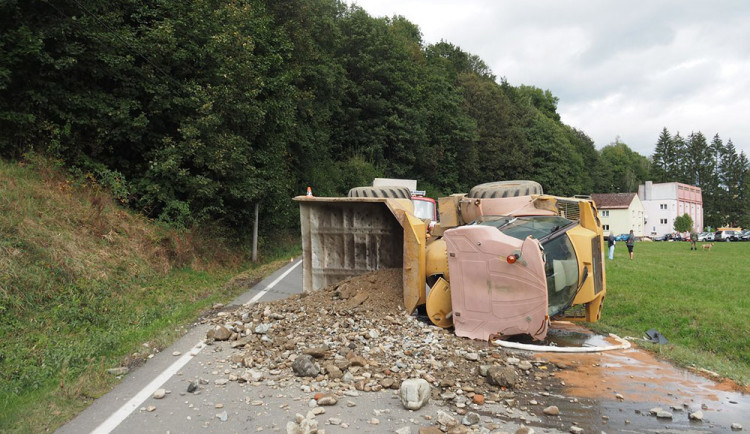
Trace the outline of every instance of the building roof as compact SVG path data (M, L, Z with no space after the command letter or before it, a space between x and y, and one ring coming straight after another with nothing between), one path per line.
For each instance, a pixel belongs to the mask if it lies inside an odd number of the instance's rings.
M627 209L630 205L637 193L619 193L599 194L595 194L591 194L591 197L594 201L598 209Z

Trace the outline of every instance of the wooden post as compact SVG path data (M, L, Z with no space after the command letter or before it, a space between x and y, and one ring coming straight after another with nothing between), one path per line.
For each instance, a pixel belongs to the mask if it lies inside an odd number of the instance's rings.
M254 212L255 215L253 227L252 255L252 261L257 263L257 252L258 236L259 204L260 203L256 202Z

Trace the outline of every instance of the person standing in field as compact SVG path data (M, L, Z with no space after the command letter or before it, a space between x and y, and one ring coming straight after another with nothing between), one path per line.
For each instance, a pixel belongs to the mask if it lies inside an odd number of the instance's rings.
M631 261L633 258L633 250L635 241L635 237L632 228L629 233L628 237L626 241L626 245L628 249L629 254Z
M607 237L609 252L609 259L613 261L613 256L616 242L614 234L610 231L608 238Z
M695 230L692 230L690 234L690 244L691 250L697 250L697 246L696 244L698 237L697 232L696 234Z

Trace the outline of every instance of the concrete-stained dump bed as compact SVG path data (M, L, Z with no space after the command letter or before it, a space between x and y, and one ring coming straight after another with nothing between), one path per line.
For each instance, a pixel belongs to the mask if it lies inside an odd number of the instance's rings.
M304 264L303 291L316 290L356 275L384 268L401 268L403 261L403 230L384 199L335 200L333 197L323 200L300 200L300 215Z

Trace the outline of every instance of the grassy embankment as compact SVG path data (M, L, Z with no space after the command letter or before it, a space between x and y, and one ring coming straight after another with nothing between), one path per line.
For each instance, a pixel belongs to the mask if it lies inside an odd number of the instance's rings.
M604 331L610 331L622 336L643 336L646 330L653 328L659 331L671 342L667 345L642 345L681 366L703 368L722 374L745 386L750 385L750 273L750 242L716 243L710 251L703 251L699 242L697 251L691 251L688 242L641 242L636 244L634 259L629 261L624 243L617 243L614 261L606 261L608 290L602 320L593 328Z
M247 264L245 252L239 252L224 241L191 232L177 232L117 207L108 196L91 184L77 185L43 163L38 167L30 168L0 160L0 431L40 432L54 430L120 381L107 373L107 368L138 365L147 359L148 355L165 347L181 335L185 327L218 302L227 302L299 252L298 240L276 243L272 252L262 248L264 265Z

